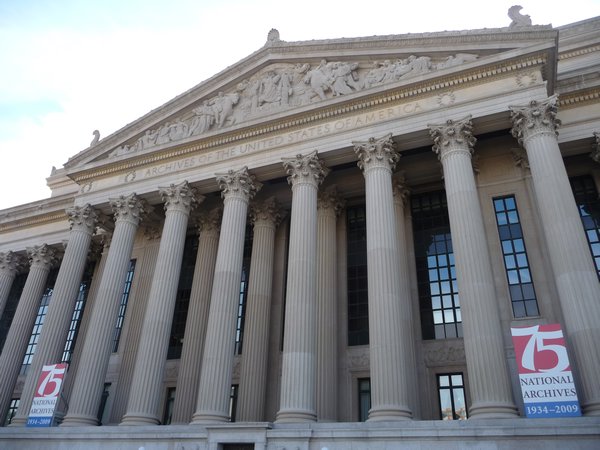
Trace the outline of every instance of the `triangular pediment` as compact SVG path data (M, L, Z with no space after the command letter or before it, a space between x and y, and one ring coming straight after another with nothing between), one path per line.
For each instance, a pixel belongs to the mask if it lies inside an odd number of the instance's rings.
M310 110L324 108L342 101L371 95L393 87L418 83L501 62L534 52L544 52L555 58L557 32L549 26L534 26L521 29L499 29L400 35L298 42L284 42L271 33L266 45L251 55L144 116L70 159L65 166L68 174L142 155L253 126L260 122L274 121ZM554 73L546 73L547 80L552 81Z

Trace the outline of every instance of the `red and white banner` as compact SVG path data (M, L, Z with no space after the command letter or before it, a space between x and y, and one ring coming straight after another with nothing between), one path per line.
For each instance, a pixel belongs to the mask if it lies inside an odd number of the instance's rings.
M55 411L60 395L67 367L67 363L59 363L61 364L47 365L43 366L41 374L38 380L27 423L27 427L47 427L52 426Z
M550 324L511 328L512 337L518 370L526 417L531 418L565 417L581 416L581 412L573 379L562 330L559 324Z

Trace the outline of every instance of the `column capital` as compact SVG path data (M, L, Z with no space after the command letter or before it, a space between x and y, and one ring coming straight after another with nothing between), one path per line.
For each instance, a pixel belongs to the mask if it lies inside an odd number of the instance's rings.
M28 247L27 252L30 262L32 268L37 267L48 270L57 262L58 258L57 251L53 248L46 244L43 244L39 246Z
M430 135L434 143L432 150L437 154L440 161L444 159L450 154L456 151L462 152L467 151L470 157L473 152L473 147L476 143L476 139L472 133L472 128L471 117L470 115L462 119L458 120L449 119L443 124L428 124L430 131Z
M216 173L216 180L222 192L222 197L225 199L232 197L237 197L242 199L247 202L255 196L262 186L262 184L256 180L254 175L250 174L247 167L244 167L238 171L230 170L224 173Z
M595 162L600 163L600 132L594 132L593 134L595 139L593 144L592 147L593 148L591 153L590 156Z
M328 168L324 166L323 162L318 157L316 150L306 155L297 154L294 158L282 158L284 168L288 176L288 183L293 186L300 184L310 184L318 187L329 172Z
M317 209L321 211L329 211L337 217L341 212L345 206L345 200L339 196L339 194L337 191L337 187L334 185L323 190L318 193L317 202Z
M81 231L90 235L94 233L98 220L98 215L94 209L90 204L86 204L83 206L75 206L71 207L66 210L71 230Z
M390 133L380 138L371 137L366 141L353 141L354 150L359 160L357 164L360 169L365 173L372 168L383 168L391 171L395 168L400 156L395 148L395 144L392 138L392 134Z
M267 224L270 226L277 227L284 216L284 212L280 207L277 201L274 197L272 197L260 203L251 204L250 215L251 220L255 227L258 223Z
M513 137L517 138L521 146L528 139L533 136L540 133L550 133L558 136L557 128L561 125L561 121L557 117L557 111L558 95L553 95L542 101L532 100L528 105L522 106L509 106L511 113L511 120L513 124L511 132Z
M219 232L222 219L223 211L223 207L219 206L214 208L208 212L203 212L197 216L196 221L199 233L206 232Z
M204 196L197 194L196 189L192 187L191 188L186 180L179 184L171 184L167 187L159 187L159 193L165 205L164 206L165 211L173 210L177 210L187 214L200 203L204 200Z
M0 272L8 273L12 275L16 275L19 271L23 265L23 261L21 257L17 254L11 251L6 252L0 252Z
M122 195L117 198L113 198L109 199L112 208L114 213L115 222L124 221L132 223L136 226L139 225L143 215L147 210L145 202L134 193L127 195Z
M392 181L393 185L393 193L395 202L400 202L406 204L410 195L410 189L406 183L405 176L403 172L399 172L394 176Z

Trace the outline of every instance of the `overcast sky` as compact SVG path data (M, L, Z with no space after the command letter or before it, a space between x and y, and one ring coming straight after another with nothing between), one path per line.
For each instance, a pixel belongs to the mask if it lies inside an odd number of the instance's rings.
M94 128L106 136L262 47L271 28L279 29L281 40L289 41L501 27L509 26L508 8L515 3L523 6L522 13L530 15L534 24L563 25L600 15L600 0L574 0L557 2L545 0L442 1L406 2L400 0L354 1L301 0L294 2L269 0L0 0L0 209L50 197L45 179L53 166L60 167L72 156L89 146Z

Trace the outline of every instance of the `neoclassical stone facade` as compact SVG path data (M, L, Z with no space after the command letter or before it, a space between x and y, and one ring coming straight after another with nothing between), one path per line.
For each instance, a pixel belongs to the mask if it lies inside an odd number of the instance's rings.
M409 445L429 448L491 445L523 439L545 448L597 448L600 438L600 111L600 17L561 27L534 25L513 6L507 28L295 42L286 42L272 29L263 48L106 138L98 138L49 177L52 198L0 211L0 414L8 419L0 432L2 448L88 448L119 448L194 449L385 449ZM545 420L525 419L510 327L560 323L564 332L583 417ZM56 426L46 431L24 427L42 365L69 362Z

